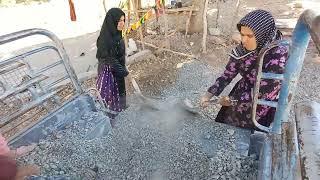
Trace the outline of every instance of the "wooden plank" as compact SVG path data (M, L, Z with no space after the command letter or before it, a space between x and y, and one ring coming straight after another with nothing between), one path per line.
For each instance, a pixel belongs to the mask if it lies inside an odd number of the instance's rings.
M188 11L198 12L199 10L198 8L186 7L185 8L171 9L166 9L166 13L170 13L183 12L190 12ZM149 9L139 9L141 10L137 10L139 14L140 13L145 13L149 11ZM124 10L124 12L132 13L136 13L133 11Z
M166 8L164 4L163 6L163 15L165 23L165 44L166 48L170 49L170 42L168 38L168 21L166 12Z
M208 28L207 25L207 15L206 11L207 13L208 4L208 0L206 0L205 3L203 14L203 34L202 47L203 53L206 53L206 41Z
M188 57L191 58L196 58L196 56L192 55L179 52L164 48L159 47L154 45L153 44L139 41L136 42L140 43L144 43L144 44L153 48L160 49L164 51L165 51L175 54Z
M137 22L138 21L140 20L138 10L137 8L138 2L134 0L130 0L132 3L134 10L136 18ZM140 39L143 43L144 39L141 27L137 30L139 31ZM142 48L144 51L145 47L144 44L142 44Z
M190 10L186 24L186 29L185 36L187 36L189 29L191 19L193 11L191 7L191 10Z

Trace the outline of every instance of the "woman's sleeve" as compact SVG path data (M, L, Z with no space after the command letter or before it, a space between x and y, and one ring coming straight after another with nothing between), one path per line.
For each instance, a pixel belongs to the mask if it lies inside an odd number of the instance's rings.
M125 66L121 65L119 61L117 59L113 59L114 63L112 63L111 67L114 75L118 77L126 77L129 73Z
M235 58L231 57L228 63L229 64L227 64L223 73L220 77L216 79L215 83L208 89L208 93L209 92L215 96L219 96L226 86L230 84L231 81L235 78L238 73L239 69L239 64Z
M120 51L118 47L117 46L113 46L115 47L111 49L111 53L112 59L111 67L114 75L121 78L126 77L129 73L126 67L125 68L125 63L123 66L120 62L120 60L118 57L119 52L116 51ZM120 58L124 58L124 56L120 57Z

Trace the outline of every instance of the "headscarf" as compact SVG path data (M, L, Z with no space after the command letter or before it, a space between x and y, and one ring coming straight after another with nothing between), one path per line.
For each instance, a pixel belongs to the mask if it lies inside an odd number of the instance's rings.
M110 51L115 49L115 47L118 52L120 47L120 42L122 39L122 32L117 29L117 26L121 16L125 16L125 14L121 9L117 8L111 8L107 13L106 15L101 29L100 34L97 40L97 52L96 56L98 59L103 58L105 58L111 56L111 52Z
M240 59L250 54L255 53L259 53L259 51L273 41L282 39L282 35L280 31L278 30L277 30L273 16L267 11L263 10L254 10L242 18L237 25L237 28L240 33L241 27L241 26L245 26L250 28L253 32L255 36L257 43L257 49L253 51L250 51L244 48L242 44L238 45L237 47L233 49L230 55L231 56L237 59Z

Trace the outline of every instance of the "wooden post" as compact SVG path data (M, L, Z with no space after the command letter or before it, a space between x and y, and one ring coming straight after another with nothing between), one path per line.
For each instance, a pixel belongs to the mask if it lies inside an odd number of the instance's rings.
M229 36L231 37L232 33L233 33L234 27L233 28L236 19L238 15L239 11L240 4L240 0L237 0L236 9L232 20L230 29ZM231 39L230 37L230 42L232 39L232 37Z
M127 5L128 9L127 14L127 19L125 25L125 30L127 30L130 26L131 11L131 2L129 1L127 1L128 4ZM125 45L127 49L128 47L128 38L126 33L125 32L124 41L125 39Z
M205 3L203 13L203 36L202 45L203 53L206 53L206 46L207 30L208 30L207 27L207 12L208 4L208 0L206 0Z
M165 23L165 47L169 49L170 49L170 42L168 38L168 21L166 11L166 7L164 3L163 5L163 15Z
M132 3L134 10L137 22L140 18L139 17L138 8L137 10L138 1L132 0ZM140 35L140 39L143 43L144 39L141 27L138 29ZM142 48L144 51L145 47L144 44L142 44Z
M107 13L106 1L108 0L102 0L103 5L105 13Z
M216 28L218 28L218 24L220 13L220 0L215 1L217 2L217 10L216 23ZM205 10L205 12L206 12L206 11Z
M186 24L186 29L185 36L187 36L189 30L191 17L192 17L193 10L193 6L191 6L191 10L190 10Z
M76 21L76 14L74 6L73 0L69 0L70 15L71 21Z

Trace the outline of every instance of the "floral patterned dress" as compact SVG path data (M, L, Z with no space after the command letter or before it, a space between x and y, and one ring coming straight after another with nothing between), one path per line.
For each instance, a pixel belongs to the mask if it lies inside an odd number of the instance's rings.
M228 96L238 101L236 105L227 107L223 106L216 117L216 121L244 128L252 129L254 126L251 118L252 98L252 94L257 72L257 53L253 53L240 59L236 59L231 57L226 67L224 72L208 90L211 93L215 96L219 96L228 84L239 74L243 77L236 83L236 84ZM284 73L285 66L288 54L288 48L284 46L280 46L272 49L267 52L264 58L263 65L263 72L280 74ZM279 80L261 79L259 97L261 99L272 101L277 101L281 85L281 81ZM258 105L256 113L258 113L256 117L259 123L265 126L270 126L274 118L276 109L268 106Z

